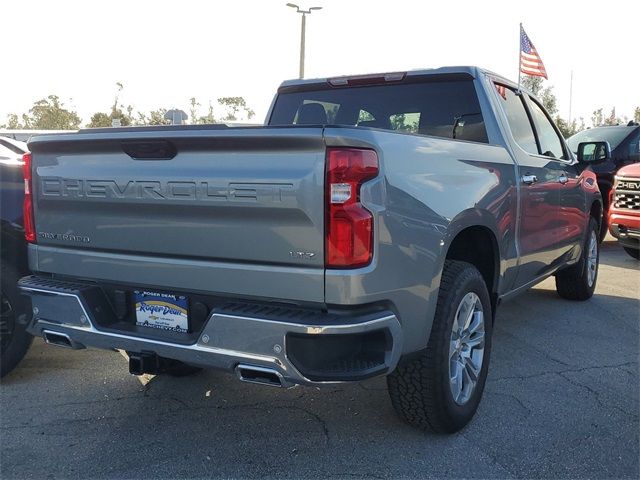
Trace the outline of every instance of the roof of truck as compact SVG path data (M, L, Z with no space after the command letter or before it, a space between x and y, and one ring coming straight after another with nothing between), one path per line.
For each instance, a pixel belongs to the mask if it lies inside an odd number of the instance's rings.
M431 75L454 75L465 74L475 78L485 74L504 82L509 85L515 86L514 82L500 75L485 69L475 66L447 66L438 68L407 70L408 71L381 72L362 74L346 75L334 77L315 78L305 79L294 79L283 81L280 87L290 87L315 84L319 83L334 82L344 79L368 77L379 77L400 74L404 74L408 77Z

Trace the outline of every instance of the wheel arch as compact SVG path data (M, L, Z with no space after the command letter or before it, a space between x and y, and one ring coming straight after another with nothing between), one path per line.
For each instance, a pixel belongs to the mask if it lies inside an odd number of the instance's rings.
M496 219L489 212L476 209L466 211L454 218L450 224L445 241L445 254L443 260L458 260L470 263L478 269L484 278L491 299L493 315L495 315L500 288L501 271L500 264L501 254L498 239Z

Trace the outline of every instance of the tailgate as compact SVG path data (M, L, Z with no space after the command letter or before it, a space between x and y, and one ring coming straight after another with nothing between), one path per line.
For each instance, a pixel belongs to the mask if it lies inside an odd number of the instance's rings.
M172 262L176 267L190 261L220 269L220 276L227 269L241 270L247 286L255 282L271 269L278 272L316 270L315 274L322 275L324 266L324 173L325 151L321 128L268 128L197 129L176 127L168 130L128 130L39 137L30 143L34 167L35 212L38 249L37 268L57 273L70 268L63 265L61 248L75 250L75 260L111 255L120 262L129 257L135 262L144 262L144 258L154 258L154 265L165 265L155 285L182 283L170 278ZM88 270L78 267L86 275L97 278L114 276L113 268ZM306 298L323 299L322 281L314 283ZM240 284L226 290L243 290ZM280 290L271 286L270 295ZM122 273L129 272L123 264Z

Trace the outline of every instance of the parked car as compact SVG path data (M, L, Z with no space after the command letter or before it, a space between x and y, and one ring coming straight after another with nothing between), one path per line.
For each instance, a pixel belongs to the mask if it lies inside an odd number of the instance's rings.
M597 281L602 200L590 164L609 159L606 142L581 144L575 158L539 100L500 76L473 66L409 72L284 82L278 90L265 126L228 128L223 125L93 129L71 134L40 136L30 141L27 209L30 264L35 274L19 281L38 312L28 328L51 344L77 349L89 346L128 351L131 374L165 372L167 359L234 372L242 381L277 386L335 384L386 375L392 404L403 419L417 427L444 432L457 431L471 420L482 396L488 370L495 313L499 304L554 274L559 296L576 301L592 297Z
M1 285L0 314L0 378L4 376L15 368L27 352L32 339L31 335L26 332L26 325L31 317L30 300L19 292L16 281L28 274L27 251L23 225L23 212L24 190L22 155L26 152L26 144L0 137L0 240L1 263L0 281Z
M45 130L23 129L0 129L0 138L5 139L10 139L19 141L23 142L27 142L30 138L37 135L59 133L63 133L70 132L70 130Z
M605 141L610 144L611 152L611 159L593 166L593 169L597 176L598 185L604 201L604 213L600 239L603 240L606 235L608 228L607 224L610 194L614 183L614 178L617 171L624 166L640 161L640 125L630 121L628 125L620 126L602 126L588 129L577 133L566 141L573 153L577 152L578 145L582 142Z
M640 162L620 169L616 175L609 212L609 228L611 233L623 247L626 252L636 260L640 260Z
M27 150L27 146L26 143L9 138L0 136L0 161L5 164L10 163L18 164L22 165L22 157Z

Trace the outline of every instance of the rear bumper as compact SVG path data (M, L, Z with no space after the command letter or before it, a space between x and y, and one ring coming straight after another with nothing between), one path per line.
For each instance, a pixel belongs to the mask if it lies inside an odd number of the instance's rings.
M119 349L137 353L150 353L195 365L237 372L240 365L269 369L277 373L285 387L295 384L318 385L360 380L389 373L397 365L402 349L402 332L398 319L391 311L351 314L337 314L235 303L223 305L212 310L194 342L188 344L145 337L145 327L133 328L131 332L117 331L106 328L113 313L104 293L96 285L56 280L32 276L21 279L19 288L31 298L34 314L29 330L34 335L58 335L68 339L68 346L75 349L94 347L106 349Z

